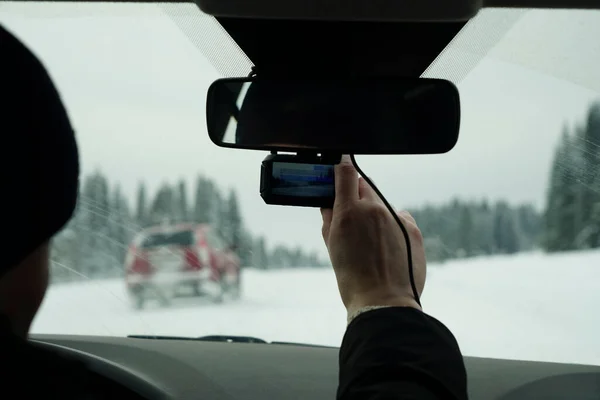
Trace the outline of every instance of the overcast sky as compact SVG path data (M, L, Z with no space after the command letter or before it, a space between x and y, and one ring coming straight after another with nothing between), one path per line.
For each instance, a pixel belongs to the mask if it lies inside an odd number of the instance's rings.
M77 132L84 174L100 168L114 182L119 181L132 200L138 183L142 178L153 192L162 182L185 178L193 186L195 176L201 173L216 179L222 188L237 188L246 223L252 232L266 234L270 243L304 244L308 248L324 251L320 235L320 215L318 210L265 206L258 194L260 163L266 153L218 148L209 141L205 128L205 92L212 81L222 76L185 35L165 11L157 6L127 5L46 5L22 4L0 5L0 22L28 44L47 66L61 92ZM564 124L583 123L589 102L600 98L600 12L534 11L490 14L503 29L495 46L490 49L470 43L491 38L484 29L494 31L493 18L475 27L468 41L458 42L430 72L430 76L456 75L461 65L468 74L458 77L462 108L462 125L458 146L450 154L433 156L380 156L358 157L359 162L393 204L400 208L447 201L455 196L467 199L505 199L513 203L530 202L542 209L552 153ZM240 75L245 75L246 66L238 56L236 65Z

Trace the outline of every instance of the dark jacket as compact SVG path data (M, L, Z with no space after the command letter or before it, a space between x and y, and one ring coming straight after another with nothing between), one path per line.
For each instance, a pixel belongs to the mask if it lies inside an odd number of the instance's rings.
M461 352L453 335L441 322L416 309L405 307L393 307L374 310L359 315L348 326L340 351L339 360L339 384L337 396L338 400L386 400L390 399L449 400L462 400L468 398L466 372Z

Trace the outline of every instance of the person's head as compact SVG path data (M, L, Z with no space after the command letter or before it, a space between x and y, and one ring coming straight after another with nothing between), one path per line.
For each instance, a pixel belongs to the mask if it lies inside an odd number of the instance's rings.
M43 299L48 282L49 255L51 238L63 228L73 214L77 200L79 168L77 147L73 130L59 95L43 65L27 48L6 30L0 27L0 84L3 105L0 109L0 131L2 135L2 154L0 158L0 168L2 172L2 188L0 193L2 216L2 236L0 264L0 315L7 317L11 328L17 335L26 336L33 319Z

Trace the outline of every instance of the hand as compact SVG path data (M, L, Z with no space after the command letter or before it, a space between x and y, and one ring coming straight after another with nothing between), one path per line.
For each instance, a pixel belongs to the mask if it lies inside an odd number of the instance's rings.
M333 209L321 209L323 220L322 234L329 253L336 276L341 298L349 314L363 307L370 306L405 306L421 309L414 297L410 282L405 238L397 223L377 194L364 179L360 179L348 156L344 156L340 164L335 166L335 183L336 197ZM408 231L411 244L414 277L419 297L424 289L426 274L426 263L422 236L412 216L406 211L397 214Z

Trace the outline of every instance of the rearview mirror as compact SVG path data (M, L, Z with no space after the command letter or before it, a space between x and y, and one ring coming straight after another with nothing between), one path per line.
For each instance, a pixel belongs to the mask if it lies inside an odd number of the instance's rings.
M439 154L451 150L457 142L460 122L460 106L458 90L451 82L443 80L412 78L365 78L289 79L236 78L217 80L210 86L207 97L207 125L210 138L217 146L244 149L279 151L304 151L309 150L353 154Z

